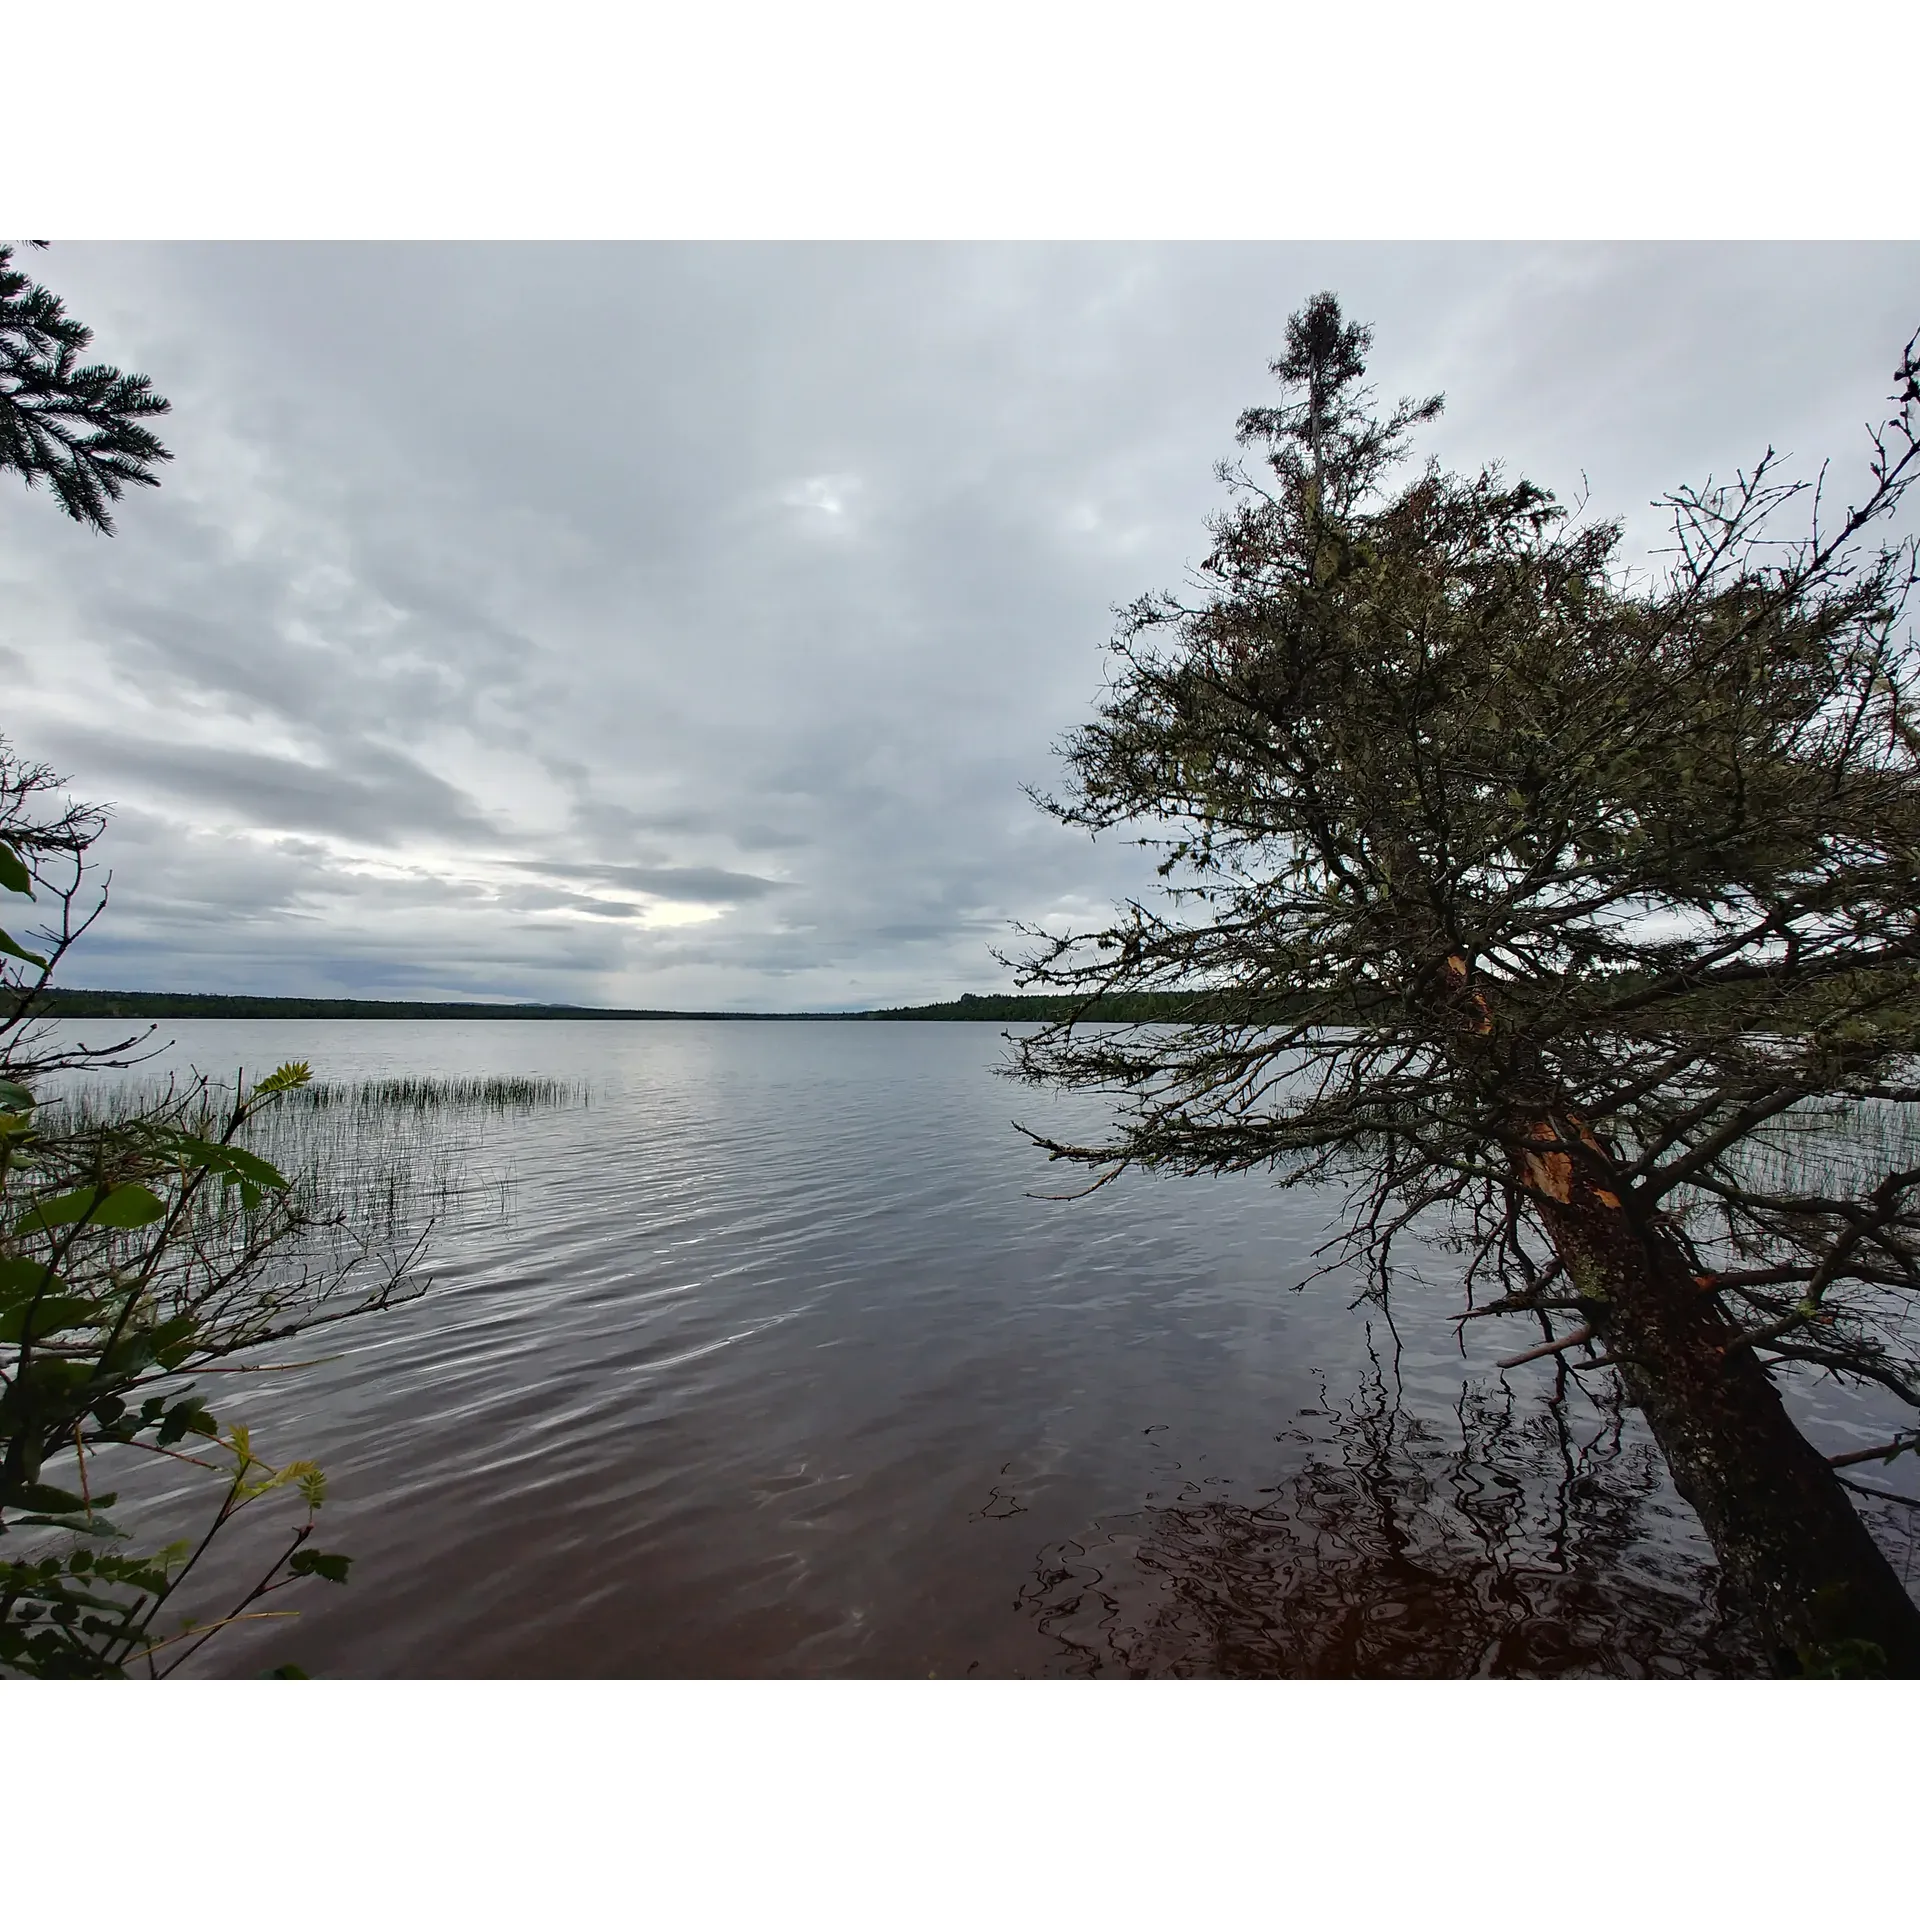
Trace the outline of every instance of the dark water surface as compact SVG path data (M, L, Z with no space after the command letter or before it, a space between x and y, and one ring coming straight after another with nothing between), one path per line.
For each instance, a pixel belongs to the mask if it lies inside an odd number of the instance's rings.
M481 1193L437 1229L424 1299L316 1337L328 1365L233 1382L217 1409L250 1420L264 1456L315 1455L332 1475L322 1544L355 1557L346 1589L302 1588L302 1617L230 1630L196 1670L244 1675L287 1660L328 1676L901 1676L1747 1673L1752 1650L1718 1608L1710 1553L1635 1415L1599 1406L1544 1365L1501 1376L1492 1361L1539 1336L1473 1329L1461 1354L1445 1316L1463 1304L1455 1287L1406 1285L1389 1323L1339 1274L1294 1292L1339 1218L1335 1193L1286 1194L1259 1180L1125 1181L1071 1205L1027 1197L1060 1181L1010 1123L1073 1124L1049 1099L991 1076L1006 1044L980 1024L172 1023L170 1063L221 1071L306 1057L326 1081L415 1073L548 1074L587 1084L586 1104L491 1118L422 1119ZM1875 1414L1810 1400L1802 1408L1833 1450L1885 1437ZM146 1528L187 1531L193 1506L144 1475ZM1443 1284L1455 1263L1435 1254L1422 1271Z

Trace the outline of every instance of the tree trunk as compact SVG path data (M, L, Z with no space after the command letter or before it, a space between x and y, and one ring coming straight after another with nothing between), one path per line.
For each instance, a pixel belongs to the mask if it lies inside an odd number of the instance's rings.
M1780 1674L1920 1676L1920 1612L1870 1535L1844 1486L1793 1421L1766 1370L1750 1347L1736 1345L1738 1325L1659 1214L1639 1219L1610 1154L1585 1123L1544 1086L1522 1129L1532 1140L1513 1161L1567 1275L1666 1458L1676 1486L1698 1515L1735 1596L1757 1625ZM1462 1053L1481 1055L1495 1043L1495 1023L1464 956L1451 957L1438 990Z
M1579 1122L1560 1115L1562 1134L1551 1121L1535 1124L1536 1149L1521 1154L1521 1172L1557 1253L1660 1446L1678 1489L1695 1509L1734 1592L1761 1631L1777 1672L1920 1677L1920 1612L1868 1533L1847 1491L1792 1418L1752 1348L1732 1345L1739 1331L1716 1293L1702 1283L1678 1241L1657 1218L1637 1227L1606 1177L1606 1153ZM1575 1138L1588 1152L1566 1151Z

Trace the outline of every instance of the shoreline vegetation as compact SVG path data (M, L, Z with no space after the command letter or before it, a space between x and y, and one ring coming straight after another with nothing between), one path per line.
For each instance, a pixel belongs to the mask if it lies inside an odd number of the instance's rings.
M1292 1025L1316 1006L1328 1010L1324 996L1278 995L1256 1004L1242 989L1109 992L1092 1005L1085 994L965 993L953 1000L913 1006L816 1012L603 1008L554 1003L423 1001L41 988L26 994L0 994L0 1016L26 1012L31 1018L196 1019L683 1021L828 1022L907 1021L1122 1024ZM1729 981L1719 998L1718 1017L1732 1028L1785 1035L1805 1031L1808 1012L1767 1005L1752 983ZM1629 970L1586 983L1580 992L1594 1021L1608 1021L1610 1007L1635 1001L1651 976ZM1355 997L1344 1011L1357 1024L1396 997L1385 994L1363 1004ZM1882 969L1890 983L1906 969Z
M1078 1003L1071 996L1002 994L961 996L958 1000L913 1007L825 1012L690 1011L671 1009L613 1009L544 1003L438 1002L49 988L33 996L35 1017L137 1019L464 1019L592 1021L701 1020L706 1021L1049 1020L1067 1015ZM1118 1021L1175 1020L1194 1017L1193 1003L1205 996L1190 991L1112 996L1105 1011Z

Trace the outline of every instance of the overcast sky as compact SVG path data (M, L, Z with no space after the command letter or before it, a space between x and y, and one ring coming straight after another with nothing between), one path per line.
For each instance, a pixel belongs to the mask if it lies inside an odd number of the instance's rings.
M1323 286L1374 327L1381 394L1446 392L1426 447L1456 466L1494 457L1654 540L1660 491L1750 462L1770 442L1855 484L1899 347L1920 320L1920 249L1912 245L395 245L60 245L28 262L95 331L98 355L149 375L173 403L162 488L123 500L114 539L95 537L0 475L0 634L12 740L112 807L110 910L61 972L68 985L790 1011L901 1004L1005 985L989 953L1013 919L1087 925L1148 870L1137 852L1089 844L1038 815L1020 789L1053 778L1052 742L1092 710L1115 604L1181 578L1201 558L1237 411L1266 398L1287 314Z

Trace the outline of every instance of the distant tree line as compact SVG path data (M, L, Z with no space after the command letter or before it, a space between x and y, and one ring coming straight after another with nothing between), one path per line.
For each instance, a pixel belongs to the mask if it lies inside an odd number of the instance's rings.
M221 1019L346 1019L661 1020L684 1019L738 1020L858 1018L862 1015L778 1014L732 1011L689 1013L666 1010L587 1008L567 1005L472 1002L434 1002L48 988L35 995L33 1013L50 1017L142 1019L216 1018ZM10 1002L0 1001L0 1018L10 1009Z
M954 1000L883 1009L818 1012L699 1011L588 1007L556 1003L442 1002L52 988L33 991L30 1010L34 1017L137 1019L366 1019L628 1021L906 1021L1113 1024L1191 1024L1212 1021L1229 1003L1220 989L1117 991L1092 998L1070 994L964 993ZM1604 1025L1611 1005L1637 1003L1654 975L1625 968L1599 981L1574 982L1569 990L1586 1006L1589 1021ZM1325 998L1295 994L1273 994L1258 1011L1277 1024L1292 1025L1307 1011L1328 1017ZM1783 1033L1803 1031L1813 1014L1807 1009L1768 1009L1750 1023ZM1359 1021L1382 1009L1386 996L1355 993L1343 1014ZM27 1010L23 993L0 993L0 1024ZM1237 1017L1250 1008L1245 992L1234 989L1229 1004Z

